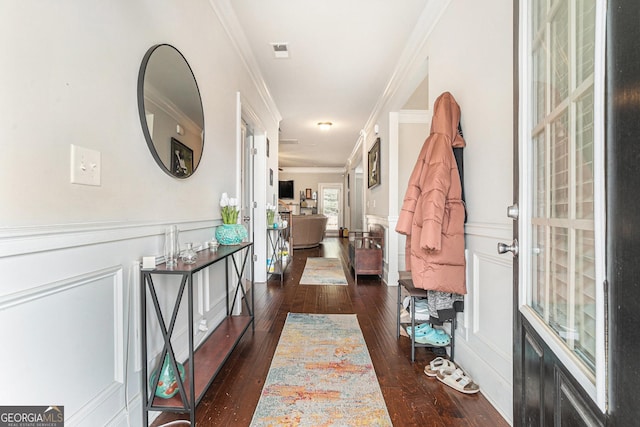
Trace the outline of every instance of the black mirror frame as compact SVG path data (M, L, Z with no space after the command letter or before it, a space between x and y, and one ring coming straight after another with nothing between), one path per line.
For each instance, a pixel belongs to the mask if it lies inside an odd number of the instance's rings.
M144 85L147 66L152 55L157 49L163 46L170 47L182 57L193 78L199 97L200 107L204 114L204 110L202 102L202 98L197 81L189 63L181 52L172 45L165 43L155 45L148 49L143 58L140 66L137 83L138 112L144 136L148 147L155 161L165 173L174 178L181 179L186 179L193 175L197 169L204 153L204 139L205 131L203 123L202 138L202 153L198 159L198 163L193 165L193 170L191 174L184 176L177 176L171 172L169 166L165 165L158 153L152 139L149 129L146 116L144 96Z

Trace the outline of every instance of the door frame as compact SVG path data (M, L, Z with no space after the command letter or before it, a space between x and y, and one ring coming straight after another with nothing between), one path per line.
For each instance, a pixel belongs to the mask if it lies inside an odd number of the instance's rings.
M236 113L237 127L237 139L236 143L237 149L237 187L240 200L244 201L244 197L242 185L242 178L246 171L242 168L245 145L242 135L243 121L252 130L253 138L253 147L252 151L253 161L250 180L253 191L253 206L249 213L253 231L253 236L248 237L254 243L253 248L254 255L251 267L245 279L249 279L249 272L253 275L253 282L266 282L266 268L255 268L261 265L266 265L266 234L258 231L266 229L266 215L256 215L256 208L266 205L266 180L260 178L266 176L266 131L262 121L248 101L237 91L237 109Z
M607 352L609 361L608 425L623 426L637 425L640 414L637 383L640 379L640 317L638 311L640 288L637 281L640 276L640 239L638 213L640 209L640 199L637 194L640 183L637 160L640 156L640 145L636 142L640 133L640 109L637 95L640 84L640 50L638 46L638 23L640 19L640 3L635 0L608 0L606 61L607 69L612 71L606 75L606 123L605 127L607 167L607 243L606 250L609 329L608 334L609 344Z

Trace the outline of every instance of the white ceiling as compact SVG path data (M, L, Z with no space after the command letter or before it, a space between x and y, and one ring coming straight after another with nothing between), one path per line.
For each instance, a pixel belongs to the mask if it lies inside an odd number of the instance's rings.
M441 0L231 0L229 3L244 33L256 63L282 117L279 140L297 140L298 144L279 144L279 167L344 167L364 127L382 96L402 55L403 50L427 5ZM276 59L271 43L288 43L289 59ZM322 121L331 121L333 125L330 131L321 131L316 124Z

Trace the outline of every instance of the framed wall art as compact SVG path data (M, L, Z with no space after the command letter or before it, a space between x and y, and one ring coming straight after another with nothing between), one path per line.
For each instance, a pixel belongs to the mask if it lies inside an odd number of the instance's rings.
M190 176L193 172L193 151L188 147L176 139L171 137L171 171L173 175L180 178L184 178Z
M380 138L377 138L373 145L368 153L368 188L373 188L381 183L380 176Z

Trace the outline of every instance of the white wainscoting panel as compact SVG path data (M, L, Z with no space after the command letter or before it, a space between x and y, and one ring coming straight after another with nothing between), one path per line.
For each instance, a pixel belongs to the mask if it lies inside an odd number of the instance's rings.
M0 298L0 340L3 344L3 381L12 386L0 389L0 401L7 403L24 404L55 404L64 405L66 418L72 426L75 419L83 418L92 410L124 387L125 342L123 276L122 268L117 266L58 281ZM21 396L20 401L16 401L16 396ZM24 396L29 396L29 401L24 400Z
M4 404L29 405L56 404L65 406L66 426L140 426L142 418L141 412L140 375L141 366L140 327L140 263L142 256L154 256L161 262L166 223L132 223L128 222L4 229L0 233L0 364L4 381L12 386L0 390L0 401ZM194 279L194 305L197 323L204 316L210 331L196 332L196 343L220 323L225 314L224 287L224 263L220 263ZM209 239L215 222L204 220L178 223L182 241L203 242ZM162 277L155 277L158 296L164 314L170 311L179 285ZM186 292L173 341L176 354L186 359L187 349ZM162 346L158 327L152 322L148 326L150 358L156 355Z
M491 255L476 253L472 257L473 281L471 285L473 290L473 300L472 304L473 310L472 334L486 345L491 353L501 357L506 360L510 360L512 353L512 316L505 318L504 315L511 312L512 292L511 286L504 287L494 285L501 282L507 273L511 273L511 263L509 259L502 258L497 255Z
M513 299L512 266L512 254L497 255L497 243L501 241L505 242L511 240L511 227L506 224L485 224L475 223L466 226L467 261L467 290L463 325L459 325L456 343L456 362L480 385L482 393L508 421L512 421L512 303Z

